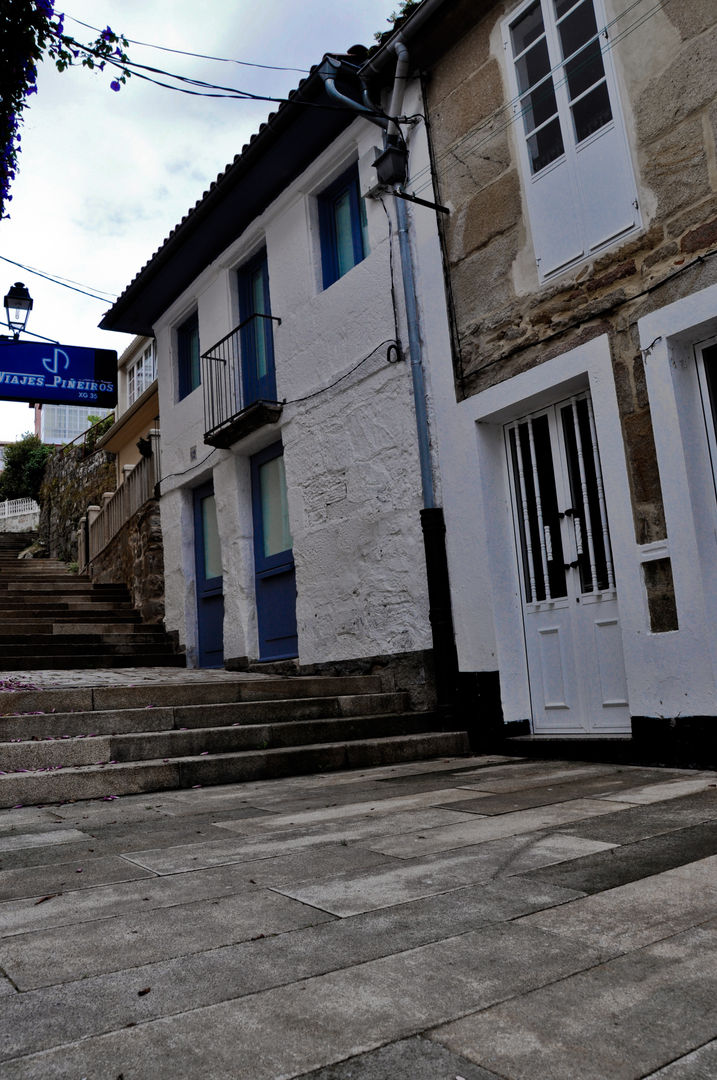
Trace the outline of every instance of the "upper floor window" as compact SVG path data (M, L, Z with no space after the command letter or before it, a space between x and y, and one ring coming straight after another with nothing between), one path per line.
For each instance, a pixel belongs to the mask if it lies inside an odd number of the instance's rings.
M238 271L241 359L243 399L244 407L261 399L275 401L276 393L272 320L264 316L271 316L268 269L266 251L263 251Z
M318 196L323 280L324 289L328 287L364 259L368 251L365 203L360 194L358 168L354 165Z
M132 405L152 383L156 377L156 368L153 344L149 344L140 355L127 369L127 381L128 405Z
M542 280L597 251L639 225L636 188L613 75L607 50L608 34L600 0L529 0L503 26L514 100L514 111L519 128L520 154L536 260Z
M199 386L201 381L199 339L199 328L198 315L196 312L177 328L178 387L178 399L181 400Z

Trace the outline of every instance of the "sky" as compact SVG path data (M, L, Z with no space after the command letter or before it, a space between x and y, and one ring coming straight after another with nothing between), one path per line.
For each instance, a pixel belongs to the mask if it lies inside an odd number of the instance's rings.
M109 89L112 76L79 68L59 73L47 62L40 67L38 91L25 111L18 174L11 190L10 218L0 222L0 286L3 296L14 281L24 282L35 302L26 329L64 344L115 349L120 355L133 338L97 329L101 317L175 227L276 106L269 103L194 97L152 85L132 76L118 94ZM151 0L70 0L65 10L65 31L80 41L92 41L97 35L73 19L101 29L107 26L135 41L235 60L307 70L328 51L343 52L354 43L373 44L375 32L385 30L397 0L263 0L259 6L246 0L203 0ZM131 43L127 52L133 61L191 77L271 96L284 96L304 76L302 71L276 71L197 59ZM32 413L26 404L0 402L0 442L12 441L33 428ZM106 303L54 284L11 263L70 280L86 290L108 296ZM40 340L28 332L22 340Z

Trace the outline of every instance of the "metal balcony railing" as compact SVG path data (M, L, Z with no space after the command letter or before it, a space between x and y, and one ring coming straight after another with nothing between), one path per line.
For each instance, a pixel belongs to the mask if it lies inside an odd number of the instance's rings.
M201 356L201 377L204 398L205 444L226 447L265 423L276 422L281 414L282 405L275 400L261 396L260 392L247 392L246 381L246 372L242 363L242 331L257 319L270 320L278 324L282 321L274 316L257 313L245 320Z

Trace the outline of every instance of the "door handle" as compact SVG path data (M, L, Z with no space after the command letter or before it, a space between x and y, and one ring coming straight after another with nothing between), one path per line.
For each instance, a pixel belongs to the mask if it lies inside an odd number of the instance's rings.
M577 568L579 565L579 559L568 563L564 563L564 569L567 570L573 568Z

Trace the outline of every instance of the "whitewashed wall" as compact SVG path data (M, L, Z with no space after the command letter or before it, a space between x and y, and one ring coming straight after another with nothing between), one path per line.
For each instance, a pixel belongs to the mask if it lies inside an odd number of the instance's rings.
M425 649L431 645L420 520L421 490L409 364L387 364L385 347L346 380L328 387L383 341L395 338L390 286L388 220L379 201L367 200L369 255L328 289L322 289L316 195L357 158L363 188L374 185L373 148L381 143L381 130L359 119L175 302L156 327L162 439L162 523L166 547L168 628L178 630L191 664L196 662L196 602L190 490L212 476L216 495L223 564L225 601L225 658L258 655L254 591L249 456L280 438L283 442L297 582L297 612L300 662L313 663ZM174 329L197 308L202 352L239 323L235 271L265 244L267 251L272 312L283 321L274 331L278 399L288 400L279 424L266 427L228 450L213 450L203 443L204 421L201 387L178 403ZM442 304L443 286L439 259L432 288ZM402 305L397 239L394 232L396 287ZM289 402L320 390L326 391L301 404ZM434 222L431 242L437 245Z

